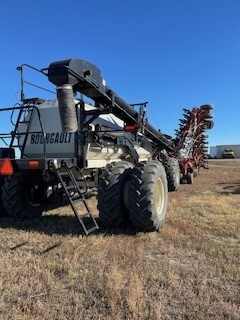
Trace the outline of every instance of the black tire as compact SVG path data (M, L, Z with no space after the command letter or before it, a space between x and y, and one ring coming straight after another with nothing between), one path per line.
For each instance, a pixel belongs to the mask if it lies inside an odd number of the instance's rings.
M209 110L213 109L213 105L209 104L207 104L200 106L200 109L203 110Z
M193 180L194 176L193 172L188 172L187 175L187 184L193 184Z
M48 206L48 202L45 195L46 193L46 184L42 178L42 174L41 171L19 171L14 174L5 178L5 183L2 190L3 190L2 197L3 205L8 215L12 216L13 218L28 219L41 216L42 212L46 210Z
M209 130L213 128L214 126L214 122L211 120L204 120L203 124L204 128L204 129Z
M104 170L99 178L98 187L98 203L99 217L104 226L111 228L121 227L126 225L128 221L128 210L124 204L124 195L125 185L133 167L132 163L125 161L120 161L113 164Z
M1 176L0 179L0 217L3 217L7 215L6 212L6 211L3 206L3 202L1 197L2 195L2 188L5 182L5 177Z
M158 161L153 160L143 164L139 163L133 170L130 176L129 184L128 201L131 223L137 230L147 232L157 230L164 224L167 211L168 193L167 178L164 166Z
M179 164L177 159L165 156L162 158L162 162L164 166L167 175L168 187L168 191L177 191L180 185L180 169Z

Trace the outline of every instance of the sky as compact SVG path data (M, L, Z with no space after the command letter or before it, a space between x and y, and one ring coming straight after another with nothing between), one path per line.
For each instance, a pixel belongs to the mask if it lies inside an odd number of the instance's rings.
M34 0L6 0L0 2L0 107L11 107L19 100L20 77L16 67L24 63L29 64L39 69L48 67L51 62L71 58L85 59L99 67L106 82L119 96L129 103L136 103L148 101L147 113L149 122L156 128L169 135L175 136L175 131L179 126L179 120L182 116L182 109L197 107L206 104L214 105L213 114L214 128L208 132L210 146L222 144L240 144L240 0L86 0ZM39 80L31 71L28 75L31 81L49 87L47 78ZM0 131L4 132L8 121L0 114ZM27 87L27 97L33 96L32 88Z

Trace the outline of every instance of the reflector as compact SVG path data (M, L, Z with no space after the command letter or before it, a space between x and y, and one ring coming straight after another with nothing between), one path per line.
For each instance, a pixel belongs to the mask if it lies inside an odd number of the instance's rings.
M2 163L1 167L0 168L0 174L3 175L12 175L13 173L13 169L12 164L9 158L5 158Z
M28 163L30 167L39 167L39 161L35 160L30 160Z
M125 124L124 127L124 131L127 132L135 132L139 129L141 125L138 123L131 125Z

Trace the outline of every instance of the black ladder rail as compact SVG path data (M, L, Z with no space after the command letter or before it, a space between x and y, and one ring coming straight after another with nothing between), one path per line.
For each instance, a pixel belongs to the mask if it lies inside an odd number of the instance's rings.
M17 131L19 127L20 124L26 124L26 130L23 135L24 135L23 144L22 142L21 149L21 159L23 156L23 152L24 152L28 137L30 132L30 128L33 117L34 111L36 109L32 108L29 108L28 112L29 114L29 120L22 120L22 117L24 117L26 113L27 109L22 108L22 109L19 110L19 116L18 114L17 124L15 125L15 129L13 133L13 139L11 145L14 149L14 147L19 147L19 145L14 145L13 142L16 137L19 133L17 133ZM22 134L21 132L20 134Z
M99 227L95 219L90 210L86 200L83 193L81 191L79 186L72 171L73 166L69 166L67 162L62 163L62 167L58 167L52 162L54 168L61 184L66 194L72 209L75 215L78 219L86 235L87 235L96 230L100 228ZM86 210L86 213L82 214L79 213L76 207L75 203L81 201L82 201ZM86 218L84 217L89 217L94 226L88 229L82 218ZM64 176L65 178L69 178L73 185L69 186L68 187L65 183ZM73 191L73 194L71 194L71 191ZM60 171L60 169L62 170L64 171Z

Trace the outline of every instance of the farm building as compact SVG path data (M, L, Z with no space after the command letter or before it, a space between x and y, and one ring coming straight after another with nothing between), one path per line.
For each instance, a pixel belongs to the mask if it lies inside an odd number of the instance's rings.
M210 149L210 157L213 158L222 158L222 156L224 152L225 149L233 149L235 157L236 158L240 158L240 144L236 144L234 145L223 145L211 146Z

